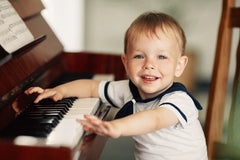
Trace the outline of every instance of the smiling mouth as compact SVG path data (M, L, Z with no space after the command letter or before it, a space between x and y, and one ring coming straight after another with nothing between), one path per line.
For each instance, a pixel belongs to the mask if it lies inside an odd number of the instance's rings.
M161 77L151 76L145 75L147 76L141 76L142 79L151 81L159 79Z

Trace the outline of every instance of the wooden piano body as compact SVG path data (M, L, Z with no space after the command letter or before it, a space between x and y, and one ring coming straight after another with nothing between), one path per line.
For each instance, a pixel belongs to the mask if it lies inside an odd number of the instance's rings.
M20 50L9 57L10 56L1 56L0 63L0 131L16 118L16 113L12 107L16 104L23 109L28 103L32 103L33 98L28 97L22 92L27 88L36 85L46 88L60 76L65 73L84 73L84 72L96 74L114 74L116 80L125 79L125 74L121 60L119 55L98 54L85 52L77 53L69 53L63 52L63 47L40 13L44 8L40 0L10 0L10 1L33 35L36 38L43 36L40 40L33 44ZM67 147L31 146L20 146L13 143L11 139L4 139L0 138L0 159L36 159L60 159L69 160L74 158L75 153L79 151L77 149L73 150ZM78 159L98 159L101 152L107 139L104 137L96 136L93 140L89 148L83 151Z

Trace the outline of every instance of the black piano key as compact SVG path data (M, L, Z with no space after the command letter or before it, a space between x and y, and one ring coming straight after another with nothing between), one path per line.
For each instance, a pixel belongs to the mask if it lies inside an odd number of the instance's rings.
M21 118L22 119L18 119L14 124L15 125L21 125L19 126L24 125L50 125L51 127L55 127L58 123L55 118L51 118L37 119Z
M49 108L37 108L33 111L37 112L35 111L40 111L45 112L43 111L50 112L55 112L53 111L63 114L61 115L65 115L67 112L67 111L61 108L55 108L57 109Z
M61 120L63 116L62 116L57 113L44 113L46 114L40 113L28 113L30 114L25 113L27 114L23 114L23 116L30 117L41 117L45 118L50 117L54 117L59 120Z
M33 106L37 109L48 110L61 110L65 113L66 113L70 110L64 106L60 106L52 108L48 106Z
M9 137L14 137L22 135L25 135L39 137L45 137L51 132L53 128L50 124L46 125L47 124L31 123L33 124L27 123L13 123L7 127L2 133L2 136Z
M63 111L59 110L42 110L34 109L36 110L32 110L24 113L25 116L26 114L29 115L36 114L43 115L47 115L52 114L59 115L59 117L63 118L64 113L65 114Z
M60 119L56 116L39 116L33 115L29 115L25 117L23 117L16 120L17 121L20 119L20 121L23 120L21 121L26 121L26 123L30 121L31 121L35 120L33 121L38 121L40 122L45 120L49 120L50 122L50 119L53 124L53 126L55 126L59 123Z
M53 117L38 116L30 117L32 116L29 116L25 117L19 117L12 122L12 125L16 125L18 126L25 125L29 125L44 124L51 124L55 125L59 123L59 120L55 119L57 118L53 116Z
M69 98L66 98L62 100L55 102L53 100L49 99L45 99L36 104L29 105L16 119L5 129L2 135L6 135L9 137L15 137L21 135L25 135L37 137L47 137L47 136L59 122L69 110L73 103L77 98L73 97Z
M40 128L32 127L23 127L19 128L12 128L9 130L7 131L9 131L7 136L10 137L23 136L27 136L42 137L47 137L47 136L50 132L50 130L45 127L38 127Z
M32 125L29 123L24 123L26 124L16 125L13 126L12 125L11 130L21 133L22 131L26 132L24 131L29 131L29 133L35 131L35 132L40 131L38 132L43 131L46 133L50 133L51 129L52 131L52 126L47 124L38 124Z

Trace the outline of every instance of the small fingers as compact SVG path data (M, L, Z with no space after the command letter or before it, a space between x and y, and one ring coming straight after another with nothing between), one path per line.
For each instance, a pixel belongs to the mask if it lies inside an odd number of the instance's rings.
M44 92L38 95L39 96L35 99L34 103L37 103L43 99L53 97L56 93L56 91L55 90L51 90L48 89L44 90ZM55 97L54 101L56 99Z
M92 115L84 115L85 118L93 124L95 125L99 125L102 121L97 117Z
M92 124L85 120L77 119L77 123L78 122L82 125L84 130L90 132L95 132L93 128Z
M55 102L62 99L63 97L60 93L59 95L57 91L52 97L53 101L55 101Z
M78 119L76 120L83 125L83 129L86 131L88 131L96 133L99 135L103 135L108 136L108 131L105 127L104 122L95 116L89 115L85 115L83 116L87 119L86 120L82 120Z
M39 93L39 94L44 92L44 89L43 89L39 87L31 87L29 88L23 92L28 95L31 94L35 93Z

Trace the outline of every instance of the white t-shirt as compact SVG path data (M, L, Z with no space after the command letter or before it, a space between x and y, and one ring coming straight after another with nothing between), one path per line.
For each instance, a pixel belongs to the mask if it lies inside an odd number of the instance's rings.
M184 91L176 91L165 94L160 98L153 99L147 103L136 102L133 107L133 111L134 113L149 109L155 109L153 108L163 107L169 109L175 113L179 120L179 123L173 126L161 129L154 132L142 135L133 136L135 143L135 156L136 160L208 160L207 155L206 144L204 134L202 128L198 119L198 110L194 103L193 99ZM99 95L103 103L117 107L121 108L124 104L133 99L132 91L129 86L129 80L118 81L110 82L106 88L106 82L102 81L99 86Z

